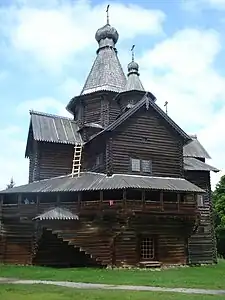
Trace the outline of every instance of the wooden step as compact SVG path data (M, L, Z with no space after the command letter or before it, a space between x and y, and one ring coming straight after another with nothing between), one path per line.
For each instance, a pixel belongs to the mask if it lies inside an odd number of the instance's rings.
M158 261L143 261L139 263L139 266L143 268L159 268L161 267L161 263Z

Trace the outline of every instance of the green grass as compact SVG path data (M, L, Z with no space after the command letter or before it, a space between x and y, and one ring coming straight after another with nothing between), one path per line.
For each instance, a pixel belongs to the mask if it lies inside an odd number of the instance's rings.
M173 293L145 292L127 291L87 290L80 290L69 288L49 286L39 285L28 285L30 286L22 285L0 285L0 299L5 300L14 300L12 299L21 300L70 300L77 299L88 300L113 300L117 299L130 300L182 300L220 300L224 299L224 296L196 295L190 295L177 293Z
M225 260L220 260L218 265L195 267L190 267L169 269L165 269L160 271L142 270L132 269L134 270L116 269L112 270L108 269L93 269L89 268L59 269L29 266L20 266L0 265L0 277L10 277L23 279L27 279L69 281L91 283L121 284L134 285L143 285L169 287L185 287L213 289L225 289Z

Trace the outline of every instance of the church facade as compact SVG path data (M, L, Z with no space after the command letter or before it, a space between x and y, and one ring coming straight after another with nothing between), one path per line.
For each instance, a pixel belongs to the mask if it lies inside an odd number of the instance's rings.
M219 171L205 162L210 156L195 136L190 136L173 121L157 104L156 97L150 92L145 90L140 79L139 67L133 56L128 66L128 73L126 77L119 61L116 46L119 36L117 30L107 21L106 25L97 30L95 37L98 43L97 55L83 88L80 94L69 101L67 109L71 114L71 118L31 111L29 128L25 155L29 160L29 183L0 192L0 262L52 266L111 266L158 267L164 264L196 264L216 262L216 247L212 213L210 177L210 173Z

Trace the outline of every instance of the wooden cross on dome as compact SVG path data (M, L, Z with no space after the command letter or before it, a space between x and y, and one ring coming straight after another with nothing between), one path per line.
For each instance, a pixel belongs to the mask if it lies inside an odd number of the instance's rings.
M110 5L108 3L106 11L107 15L107 24L109 24L109 9Z

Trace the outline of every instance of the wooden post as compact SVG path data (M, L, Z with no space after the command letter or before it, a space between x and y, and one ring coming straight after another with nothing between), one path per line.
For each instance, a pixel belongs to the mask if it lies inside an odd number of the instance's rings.
M177 208L179 213L180 209L180 197L181 199L180 195L181 196L179 192L177 195Z
M77 195L78 199L78 206L77 209L79 213L81 209L82 193L82 192L78 192L78 197Z
M160 199L161 211L164 211L163 198L163 193L161 190L160 195Z
M126 211L127 207L126 195L126 191L124 188L123 193L123 202L124 208Z
M104 195L103 191L100 191L100 204L99 207L101 211L103 206Z
M0 195L0 208L3 206L4 196L5 195Z
M20 193L18 196L18 205L19 207L22 203L22 195Z
M60 206L60 193L57 193L57 194L56 198L57 196L56 202L56 206Z
M39 213L39 209L40 199L38 193L36 196L36 207L37 213Z
M198 204L197 197L198 199L198 194L193 194L194 203L195 205L195 209L198 209Z
M142 210L145 210L145 190L142 190L141 197L142 195Z

